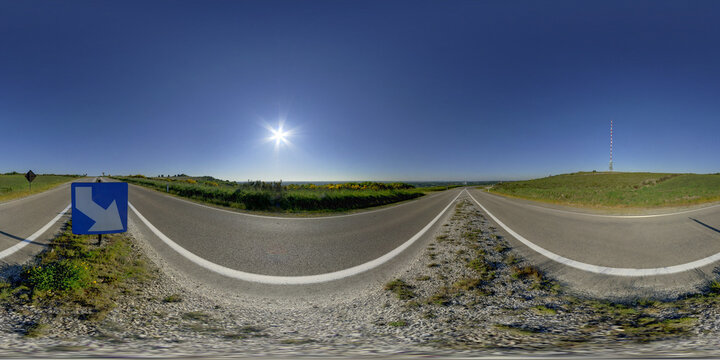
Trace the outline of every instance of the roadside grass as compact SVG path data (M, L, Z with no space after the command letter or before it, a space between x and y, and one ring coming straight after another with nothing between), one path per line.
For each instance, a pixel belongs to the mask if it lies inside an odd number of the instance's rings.
M14 199L45 191L67 182L78 178L80 176L68 175L38 175L32 183L32 192L29 188L28 183L23 174L4 174L0 176L0 201L5 201Z
M568 205L607 208L650 208L672 206L685 206L720 200L720 174L627 173L621 172L579 172L525 181L505 182L494 185L489 191L508 196L552 203Z
M384 285L384 289L393 293L397 296L398 299L403 300L408 300L413 298L417 295L412 291L412 286L408 285L407 283L400 279L396 279Z
M61 234L51 241L47 250L37 255L31 265L24 266L21 273L0 285L0 299L8 308L31 308L45 315L59 311L82 320L96 322L102 320L113 307L118 296L124 293L132 293L143 286L153 278L149 265L125 234L111 234L103 236L103 242L98 247L96 236L76 235L71 233L71 221L66 224ZM28 336L36 334L43 324L34 324L39 329L27 328L26 332Z
M389 326L394 327L404 327L408 325L408 323L404 320L399 320L397 321L392 321L388 323Z
M445 190L446 187L416 188L412 185L403 183L379 183L375 182L328 184L320 185L308 184L298 185L294 184L286 185L256 181L245 183L216 180L202 180L210 177L196 178L177 178L171 177L151 178L139 175L126 177L112 177L115 179L211 204L244 210L278 212L338 212L386 205L420 197L429 192Z
M164 297L162 301L166 303L175 303L182 302L183 300L180 294L172 294L165 297Z

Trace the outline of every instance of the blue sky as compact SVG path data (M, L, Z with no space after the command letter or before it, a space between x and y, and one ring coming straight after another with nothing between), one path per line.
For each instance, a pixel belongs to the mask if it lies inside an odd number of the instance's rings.
M530 178L575 171L608 168L609 119L616 121L615 169L624 171L720 172L720 24L720 2L648 1L217 1L0 1L0 173L11 170L61 173L166 174L184 173L240 180L474 180ZM283 118L293 144L276 149L264 124L275 126Z

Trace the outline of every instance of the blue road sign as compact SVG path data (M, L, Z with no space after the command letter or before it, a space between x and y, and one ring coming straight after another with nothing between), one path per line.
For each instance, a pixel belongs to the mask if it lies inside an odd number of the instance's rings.
M72 233L77 234L99 234L118 233L127 231L128 193L128 183L73 183L71 187L72 209Z

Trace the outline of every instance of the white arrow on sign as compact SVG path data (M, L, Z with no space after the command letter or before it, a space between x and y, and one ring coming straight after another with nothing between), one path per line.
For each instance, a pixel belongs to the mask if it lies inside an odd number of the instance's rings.
M76 204L76 208L90 218L95 221L94 225L87 231L110 231L123 230L122 222L119 213L115 199L106 210L92 200L92 187L76 187L75 190Z

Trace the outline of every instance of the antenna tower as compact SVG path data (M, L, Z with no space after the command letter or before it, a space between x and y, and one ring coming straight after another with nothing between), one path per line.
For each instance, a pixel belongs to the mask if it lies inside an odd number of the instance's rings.
M613 121L611 118L610 127L610 156L609 167L609 171L613 172Z

